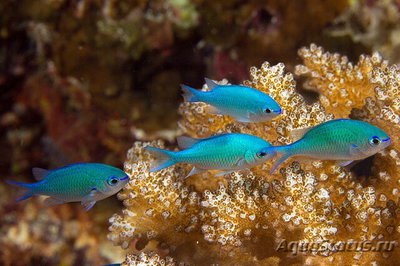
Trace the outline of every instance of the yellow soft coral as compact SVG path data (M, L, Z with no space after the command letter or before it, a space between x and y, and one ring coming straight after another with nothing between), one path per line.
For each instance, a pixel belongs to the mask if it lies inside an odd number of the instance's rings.
M346 56L342 56L336 53L325 52L322 48L312 44L309 48L303 48L299 50L299 55L303 60L303 64L296 67L295 73L300 76L304 76L308 78L306 85L307 89L315 90L320 93L320 100L322 104L328 111L333 113L337 118L346 117L350 114L352 108L358 108L363 106L365 97L373 95L373 87L370 80L373 69L384 67L388 64L377 52L370 56L361 55L358 64L351 63Z
M111 232L108 237L115 243L119 244L124 248L128 248L129 244L132 240L141 240L145 242L155 239L160 241L164 240L170 243L174 243L170 238L171 234L175 236L177 243L181 243L186 236L182 236L179 232L190 232L197 228L198 220L197 216L199 209L197 208L199 199L198 193L193 191L178 178L181 171L176 167L171 167L155 173L150 173L150 158L148 154L143 152L143 148L151 143L144 143L136 142L133 148L128 151L128 160L125 164L125 170L131 177L130 181L122 192L118 194L119 199L123 200L126 207L123 211L122 215L115 215L109 220L112 224L109 228ZM162 143L152 143L152 145L162 147Z
M224 178L217 178L210 172L183 180L190 168L186 166L174 166L156 173L148 173L151 157L141 149L149 143L138 143L129 151L125 169L132 176L129 185L118 195L124 202L125 208L122 215L112 216L109 239L127 249L130 241L155 240L176 259L188 263L206 263L271 265L281 263L331 264L352 261L362 264L382 261L389 256L394 262L399 256L399 252L342 252L334 249L318 250L291 257L287 253L276 250L282 240L326 244L342 241L393 241L399 238L400 226L398 218L399 176L397 169L399 164L398 145L399 95L399 71L397 67L389 66L378 54L363 56L356 65L349 63L346 58L336 54L324 53L322 48L313 45L300 51L305 64L296 68L296 73L307 76L309 85L321 93L320 101L308 105L296 89L296 84L292 74L285 72L283 63L272 66L265 62L260 68L250 68L251 79L243 83L269 94L279 102L285 112L273 121L245 125L227 117L208 114L203 103L183 103L179 110L183 117L179 125L183 133L196 137L204 137L224 132L241 132L259 136L277 145L292 143L291 130L315 126L331 119L351 116L355 119L365 120L386 130L395 140L390 148L374 156L371 176L359 176L331 162L314 161L308 162L290 160L273 175L269 174L271 161L247 171L235 172Z
M125 261L120 265L125 266L143 266L147 265L162 266L160 265L169 266L174 266L178 265L174 259L170 257L163 258L158 255L154 253L148 253L150 254L144 253L143 252L137 255L131 254L127 255Z

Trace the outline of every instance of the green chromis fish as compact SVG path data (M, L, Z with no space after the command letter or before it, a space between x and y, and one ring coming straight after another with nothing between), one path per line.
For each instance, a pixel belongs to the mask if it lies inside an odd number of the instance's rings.
M209 104L206 111L213 114L228 115L240 122L262 122L270 120L282 113L282 110L279 104L272 98L268 95L260 91L253 88L239 85L220 85L211 80L206 78L205 80L211 91L200 91L185 85L181 85L185 101L190 102L203 102Z
M272 174L279 165L291 156L302 156L319 160L338 160L340 166L346 166L354 161L363 159L373 155L391 145L391 138L381 129L366 122L348 119L339 119L326 122L309 129L295 130L292 135L294 139L299 139L291 144L283 146L277 146L264 149L264 153L277 153L282 155L271 171Z
M16 185L27 189L27 192L20 198L17 201L25 200L34 195L44 195L49 196L45 201L45 205L51 206L68 202L81 202L87 211L93 207L97 201L108 197L116 193L125 186L129 180L128 174L119 169L105 164L95 163L76 163L52 170L47 170L39 168L33 168L32 173L39 182L33 183L25 183L7 180L8 184Z
M227 174L234 171L253 167L264 162L275 154L269 154L262 152L263 149L271 146L268 142L258 137L246 134L231 133L229 134L224 134L202 139L197 139L186 137L180 137L177 139L179 148L185 149L177 152L147 146L145 149L151 153L156 158L155 162L149 172L154 172L178 163L187 163L195 165L187 177L208 170L218 170L223 171L217 175Z

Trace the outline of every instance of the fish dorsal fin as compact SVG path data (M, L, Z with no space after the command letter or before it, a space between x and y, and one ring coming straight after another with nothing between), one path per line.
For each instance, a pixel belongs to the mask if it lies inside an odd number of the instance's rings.
M294 129L290 131L290 135L294 142L295 141L296 141L302 138L311 128L312 127L308 127L306 128Z
M179 136L181 137L177 137L177 141L179 148L184 149L190 148L190 147L199 142L203 140L201 139L197 139L186 136Z
M218 84L214 81L210 79L206 78L205 79L206 83L208 88L211 90L218 86L220 85Z
M41 180L47 176L50 171L42 168L38 168L36 167L32 169L32 173L36 180L40 181Z

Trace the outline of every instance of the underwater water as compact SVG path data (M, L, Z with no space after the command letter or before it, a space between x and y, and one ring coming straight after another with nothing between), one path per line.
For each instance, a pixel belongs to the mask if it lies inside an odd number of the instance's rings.
M398 243L400 234L399 132L400 126L400 6L396 0L353 0L325 1L309 0L227 1L183 0L147 1L79 0L21 1L3 0L0 7L0 265L106 265L112 263L131 265L394 265L400 258ZM321 140L307 156L289 157L277 165L281 150L269 146L287 146L306 136L306 130L335 119L361 120L373 126L358 127L349 135L341 126L320 134ZM220 134L235 136L227 146L224 136L208 138ZM182 95L182 83L193 88ZM323 145L333 135L334 145ZM207 93L219 87L219 93Z

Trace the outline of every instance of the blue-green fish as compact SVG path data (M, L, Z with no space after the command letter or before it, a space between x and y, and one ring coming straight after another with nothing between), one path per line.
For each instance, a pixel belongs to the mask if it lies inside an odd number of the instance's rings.
M292 137L299 140L291 144L283 146L277 146L264 149L264 153L277 153L282 155L271 171L271 173L275 171L278 166L287 159L292 156L302 156L319 160L335 160L339 161L339 165L344 166L349 165L351 162L369 157L384 149L391 144L391 139L383 130L366 122L348 119L339 119L329 121L308 129L297 130L293 132Z
M47 170L39 168L33 168L32 173L39 182L33 183L25 183L7 180L7 182L27 189L27 192L16 201L24 200L34 195L44 195L49 196L45 201L46 206L50 206L60 204L67 202L81 202L85 209L89 210L95 205L96 201L106 198L116 193L125 186L129 180L128 174L119 169L105 164L95 163L76 163L52 170Z
M224 134L202 139L197 139L186 137L180 137L177 139L179 147L184 150L176 152L148 146L144 148L154 156L156 160L150 171L154 172L178 163L187 163L195 165L187 177L206 170L219 170L223 171L219 175L228 173L234 171L253 167L264 162L275 154L269 154L262 152L263 149L271 146L268 142L258 137L246 134L232 133L230 134Z
M262 122L270 120L282 113L281 107L279 105L275 100L268 95L260 91L250 87L238 85L220 85L211 80L206 78L206 82L211 91L200 91L185 85L181 85L185 101L190 102L203 102L209 104L207 110L209 113L223 115L228 115L240 122Z

